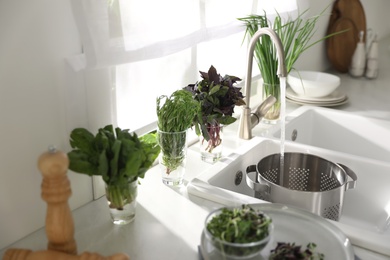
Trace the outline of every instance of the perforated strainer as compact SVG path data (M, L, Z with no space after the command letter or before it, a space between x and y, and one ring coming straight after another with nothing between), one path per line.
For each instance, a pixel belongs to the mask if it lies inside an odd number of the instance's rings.
M266 157L259 161L257 165L248 166L247 170L246 179L248 186L255 190L256 197L267 201L295 206L312 212L323 217L337 221L341 215L343 204L344 192L355 187L357 179L356 174L347 167L341 164L334 163L320 157L314 155L299 153L285 153L282 161L280 154L273 154ZM249 175L252 173L258 173L254 182ZM352 180L348 181L348 175Z

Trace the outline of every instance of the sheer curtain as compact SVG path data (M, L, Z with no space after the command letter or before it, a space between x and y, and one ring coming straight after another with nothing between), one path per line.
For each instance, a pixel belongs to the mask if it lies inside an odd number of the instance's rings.
M243 42L245 28L236 19L254 13L263 14L264 10L269 15L276 12L290 14L297 11L296 1L285 0L164 0L70 0L76 24L79 30L83 53L66 58L73 71L84 74L86 93L86 102L89 130L93 132L107 124L112 124L142 134L156 128L156 99L160 94L169 95L174 91L200 79L199 71L207 71L211 65L215 66L221 75L229 74L243 78L246 70L246 42ZM104 195L104 184L100 178L93 178L94 199ZM258 98L257 88L253 88L253 98ZM254 65L253 76L259 73ZM257 103L251 100L251 105Z
M145 131L153 128L156 119L155 106L156 97L163 94L168 95L174 91L200 79L199 70L206 72L211 65L215 66L220 74L227 74L243 77L245 73L246 53L246 44L243 40L245 27L236 19L254 13L262 14L265 10L269 15L276 10L280 13L297 11L296 1L286 0L269 1L265 0L171 0L72 0L73 12L80 32L84 53L73 57L69 57L68 61L75 70L88 70L109 68L114 71L112 87L115 91L115 102L111 105L115 106L117 124L121 127L133 130L141 129ZM255 70L254 75L259 73Z

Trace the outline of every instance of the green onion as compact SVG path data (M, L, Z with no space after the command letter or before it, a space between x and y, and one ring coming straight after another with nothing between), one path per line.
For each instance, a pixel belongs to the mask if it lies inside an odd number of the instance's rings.
M303 16L307 11L307 10L302 13L294 20L288 19L284 24L279 12L271 24L265 12L264 15L252 15L242 18L237 18L246 25L246 30L244 38L248 35L251 37L261 28L268 27L272 28L278 35L284 47L286 68L288 73L292 70L295 63L303 52L312 46L332 36L342 32L337 32L323 37L315 42L309 43L315 32L315 26L318 20L325 11L326 9L319 15L315 16L303 20ZM260 38L255 47L255 58L264 82L273 85L279 85L279 80L277 73L278 63L276 49L273 43L268 35L265 35Z

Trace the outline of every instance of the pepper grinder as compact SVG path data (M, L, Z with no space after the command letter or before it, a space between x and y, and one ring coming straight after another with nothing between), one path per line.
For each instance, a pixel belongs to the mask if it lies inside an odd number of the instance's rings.
M373 40L370 46L367 57L367 61L366 68L365 77L369 79L375 79L378 75L378 48L377 35L375 35Z
M54 148L50 147L48 152L41 155L38 161L38 165L43 177L41 188L42 191L41 196L43 200L47 202L46 231L48 242L47 250L43 250L33 251L28 249L14 248L8 249L3 256L3 260L95 260L129 260L130 258L125 254L117 254L107 257L101 256L100 254L87 252L77 255L77 249L76 242L74 238L74 224L72 214L69 207L68 200L71 195L71 191L70 182L66 174L68 169L69 161L68 157L64 152L58 151Z
M366 55L364 39L364 31L360 31L359 36L359 41L353 54L350 66L349 73L354 77L360 77L364 75L366 63Z

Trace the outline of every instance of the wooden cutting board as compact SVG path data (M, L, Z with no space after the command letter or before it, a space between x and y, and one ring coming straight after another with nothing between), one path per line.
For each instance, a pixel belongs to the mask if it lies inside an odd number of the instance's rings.
M359 40L359 32L364 31L364 42L366 38L366 20L363 7L359 0L336 0L333 5L328 27L327 34L330 34L347 30L347 31L334 36L327 39L326 42L327 55L330 62L337 71L344 73L348 71L352 56Z

